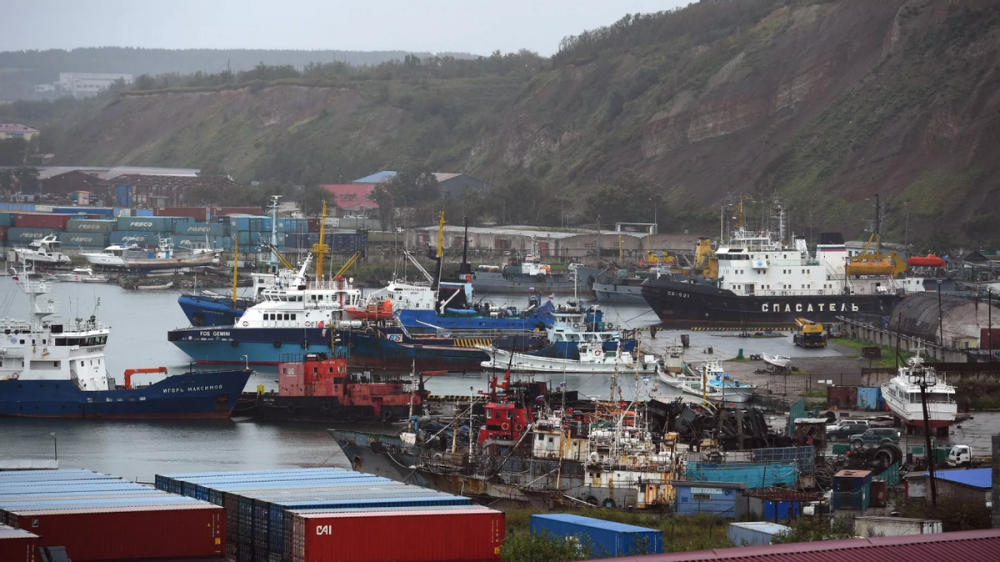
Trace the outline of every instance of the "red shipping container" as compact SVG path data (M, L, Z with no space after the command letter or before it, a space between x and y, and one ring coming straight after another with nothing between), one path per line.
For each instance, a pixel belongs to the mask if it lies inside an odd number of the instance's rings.
M0 226L0 241L6 241L7 239L8 227L4 226Z
M210 215L208 207L166 207L155 211L156 216L183 217L188 217L200 222L208 222Z
M65 214L52 214L48 213L40 214L19 213L15 215L14 226L18 227L35 228L48 228L60 230L65 230L66 224L73 216Z
M18 529L16 530L0 525L0 561L7 562L37 562L36 554L38 543L38 536L32 533Z
M505 534L504 514L493 509L474 509L441 511L397 511L354 513L296 514L293 524L293 562L472 562L500 560L500 550Z
M117 508L59 510L18 513L9 517L11 525L39 534L38 547L64 546L69 557L75 562L115 560L225 556L225 511L222 507L205 504Z
M262 207L221 207L213 210L213 216L245 215L261 216L265 213Z
M322 218L308 218L308 231L311 233L316 233L320 232L321 222L322 224Z
M980 349L988 351L992 349L995 352L1000 350L1000 328L981 328L980 344L979 345ZM994 298L994 301L1000 303L1000 298ZM997 319L997 324L1000 325L1000 318Z

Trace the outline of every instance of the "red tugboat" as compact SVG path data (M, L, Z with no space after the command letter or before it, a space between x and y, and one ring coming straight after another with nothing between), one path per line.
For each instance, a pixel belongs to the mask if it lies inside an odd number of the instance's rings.
M348 354L345 347L337 346L332 354L318 353L282 357L279 366L279 392L259 395L254 415L264 420L322 422L341 420L350 422L377 421L391 422L422 414L423 402L430 393L424 389L424 372L417 384L412 374L408 380L395 373L351 373L348 369Z

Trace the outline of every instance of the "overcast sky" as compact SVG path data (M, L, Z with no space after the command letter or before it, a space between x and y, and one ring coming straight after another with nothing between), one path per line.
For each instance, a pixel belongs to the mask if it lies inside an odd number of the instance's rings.
M546 56L556 53L561 38L612 23L628 13L650 13L687 5L691 0L231 0L1 0L0 12L6 24L0 36L0 51L111 46L158 48L246 48L279 49L449 51L488 54L495 50L509 52L525 48Z

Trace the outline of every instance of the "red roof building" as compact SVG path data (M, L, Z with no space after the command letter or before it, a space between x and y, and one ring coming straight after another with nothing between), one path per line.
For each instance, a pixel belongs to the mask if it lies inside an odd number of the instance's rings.
M321 186L336 197L337 206L348 214L357 215L370 216L373 210L378 209L378 203L375 201L374 192L376 184L353 184L333 184Z
M608 559L604 562L699 562L716 561L739 562L912 562L956 560L980 561L995 560L1000 552L1000 529L918 535L823 541L751 547L719 549L690 552Z

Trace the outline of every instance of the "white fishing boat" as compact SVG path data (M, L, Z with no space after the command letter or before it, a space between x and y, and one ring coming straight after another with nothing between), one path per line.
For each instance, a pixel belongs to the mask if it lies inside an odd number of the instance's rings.
M919 353L907 360L907 365L899 368L897 375L881 387L882 394L886 404L895 416L901 419L906 425L923 428L924 421L920 382L925 380L926 388L925 392L930 429L946 428L954 424L957 414L957 404L955 400L955 388L947 383L943 378L938 376L935 369L924 365Z
M161 241L155 250L141 248L133 243L125 243L109 246L99 253L81 253L91 264L105 267L135 270L178 269L217 264L220 250L206 249L184 254L175 252L172 243L167 239Z
M59 242L57 236L53 234L31 242L28 247L22 247L13 249L19 261L27 263L66 264L71 263L71 258L61 252L61 242Z
M95 275L92 269L88 267L79 267L74 269L69 273L57 273L52 276L56 281L65 282L96 283L104 283L108 282L108 277L103 275Z
M764 362L779 369L788 369L791 365L791 359L792 358L780 355L772 355L765 353L761 353L761 357Z
M735 381L723 370L719 361L713 360L705 363L696 375L661 373L659 378L667 384L681 391L713 402L734 403L749 402L753 396L755 386L742 383Z
M484 368L505 368L509 366L511 371L518 372L596 373L611 374L617 372L637 372L641 374L655 374L657 369L655 358L651 355L644 356L641 360L637 360L630 352L624 351L605 352L600 344L580 343L577 347L580 356L579 360L537 356L491 348L486 346L476 346L489 355L490 359L481 363Z

